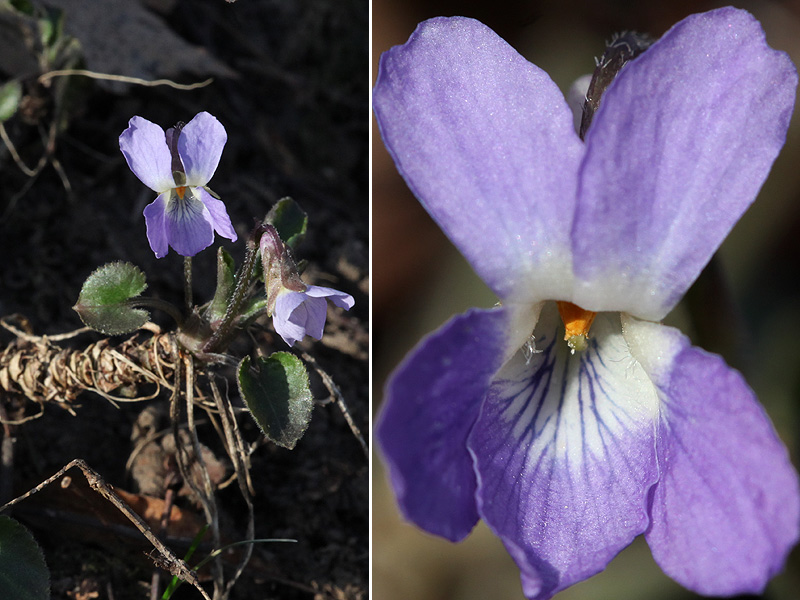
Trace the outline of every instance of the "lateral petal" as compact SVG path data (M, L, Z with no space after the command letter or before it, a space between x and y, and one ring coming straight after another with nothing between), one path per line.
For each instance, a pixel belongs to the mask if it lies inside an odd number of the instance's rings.
M581 168L577 210L572 233L576 290L573 302L589 310L618 310L649 320L660 320L677 303L757 194L785 140L795 96L797 73L787 54L769 48L759 23L748 12L729 7L691 16L678 23L647 51L627 65L608 89L586 137L586 157Z
M409 187L486 283L505 301L534 303L549 298L569 298L572 292L569 236L575 203L577 170L584 146L573 129L572 115L562 94L546 73L523 58L488 27L470 18L435 18L420 24L407 43L383 53L373 97L374 111L386 146Z
M406 518L428 532L456 541L465 538L478 520L474 494L476 482L471 458L466 445L467 436L475 421L492 377L509 355L511 348L519 347L532 329L537 317L534 313L502 307L489 310L474 309L453 318L438 330L425 338L395 371L385 390L384 400L375 427L375 435L389 468L391 482L401 509Z
M169 250L165 220L165 209L167 201L172 192L171 190L161 194L151 203L145 207L143 214L145 218L147 238L151 248L157 258L163 258L167 254Z
M354 306L354 298L349 294L327 287L312 285L308 285L305 294L311 297L320 298L325 298L330 301L336 306L348 310Z
M586 351L570 354L554 302L546 304L534 333L538 352L528 357L520 353L497 374L468 442L478 476L478 509L482 518L502 540L521 569L524 593L530 599L543 599L604 569L610 560L648 527L648 492L657 479L655 436L658 407L655 389L639 365L634 362L622 336L619 314L601 313L595 319Z
M662 409L658 442L661 476L652 498L652 525L646 536L655 559L664 572L684 586L704 595L725 596L762 592L769 579L782 569L787 555L800 536L800 493L797 476L786 450L753 393L739 373L727 366L721 358L692 346L687 338L675 329L626 317L623 325L634 354L657 385Z
M202 187L197 187L192 190L201 202L205 205L208 210L213 228L216 233L232 241L236 241L238 237L233 227L225 205L222 201L215 198Z

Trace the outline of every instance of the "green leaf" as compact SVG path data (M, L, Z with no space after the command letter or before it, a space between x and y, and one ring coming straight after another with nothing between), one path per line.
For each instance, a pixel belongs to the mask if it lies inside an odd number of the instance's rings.
M149 313L142 309L133 308L128 301L141 294L146 287L145 276L139 268L129 263L121 262L107 263L93 272L84 283L77 303L73 308L87 326L107 335L115 335L132 332L142 326L149 318Z
M17 600L46 600L50 599L49 580L49 572L44 559L43 553L31 534L24 526L9 517L2 515L0 519L0 598L7 598Z
M17 80L12 80L0 86L0 122L6 121L14 115L17 109L22 96L22 86Z
M214 297L206 310L205 316L209 322L213 323L222 320L225 315L235 288L235 266L233 258L227 251L220 247L217 253L217 285Z
M280 200L274 205L265 218L265 222L272 224L278 232L281 239L291 248L295 248L304 237L307 229L307 223L308 219L307 215L293 199L289 197L285 197Z
M269 440L285 448L292 449L305 432L310 421L313 404L307 371L301 360L294 355L286 352L277 352L268 357L259 357L252 367L250 357L245 357L239 364L237 378L240 393L257 423Z

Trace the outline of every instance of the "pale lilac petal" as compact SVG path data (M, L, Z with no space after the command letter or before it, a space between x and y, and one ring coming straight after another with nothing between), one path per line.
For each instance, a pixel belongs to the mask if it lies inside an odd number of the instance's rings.
M168 252L168 245L167 230L165 222L165 211L167 200L172 192L170 191L161 194L151 203L145 207L143 213L145 218L147 237L152 250L157 258L163 258Z
M213 228L216 233L232 241L236 241L238 237L233 227L224 202L215 198L200 186L192 190L200 201L205 205L208 210Z
M302 306L307 299L304 293L288 291L278 295L273 313L273 325L276 331L290 347L298 341L304 338L307 333L304 320L300 322L296 320L292 320L292 316L298 308Z
M434 19L421 23L407 43L383 53L373 99L375 113L385 145L412 191L481 277L505 301L534 302L549 298L568 298L572 292L569 238L575 202L577 174L584 147L574 130L570 110L561 92L545 72L526 60L486 26L474 20L459 17Z
M120 135L119 142L120 147L129 167L142 182L157 193L161 193L174 187L171 165L171 157L163 129L157 125L139 116L135 116L130 119L128 128Z
M534 333L537 352L527 357L521 352L498 373L468 440L478 475L478 512L493 531L499 535L521 569L524 593L530 599L543 599L604 569L610 560L648 527L648 492L658 478L655 442L658 404L655 387L632 358L622 335L619 314L598 314L592 329L589 346L584 352L570 354L554 302L546 304Z
M193 256L213 243L214 239L214 232L210 220L210 215L204 204L194 197L191 188L186 188L185 194L182 200L177 197L177 193L173 192L172 196L166 207L165 216L165 227L169 244L178 254L189 257Z
M621 310L649 320L660 320L679 300L744 211L754 199L785 139L794 101L797 75L788 55L767 47L761 26L749 13L729 7L691 16L674 26L664 37L626 67L608 89L586 138L586 159L582 166L573 236L574 268L577 281L574 302L590 310Z
M311 285L307 286L306 294L309 296L314 297L326 298L336 306L348 310L354 306L354 300L352 296L343 292L331 288Z
M453 318L437 331L425 338L394 372L386 387L384 400L375 427L375 435L388 466L392 484L401 509L407 519L429 532L456 541L468 535L478 519L474 495L476 480L466 441L492 377L506 359L517 337L512 308L504 307L490 310L473 310Z
M273 313L273 325L281 337L291 346L297 341L308 335L318 340L322 337L327 314L327 300L332 301L335 305L349 310L355 304L352 296L331 288L309 285L305 292L286 291L278 295Z
M658 386L662 408L658 452L662 473L652 500L652 528L645 534L655 559L664 572L684 586L704 595L725 596L761 592L770 578L782 569L787 555L800 536L800 493L797 476L784 447L760 405L740 374L727 366L721 358L691 346L689 340L675 329L627 318L624 328L634 354Z
M194 186L205 186L212 177L219 163L222 152L227 139L227 134L222 124L214 117L206 112L200 112L191 121L184 126L178 139L178 151L185 170L187 185Z

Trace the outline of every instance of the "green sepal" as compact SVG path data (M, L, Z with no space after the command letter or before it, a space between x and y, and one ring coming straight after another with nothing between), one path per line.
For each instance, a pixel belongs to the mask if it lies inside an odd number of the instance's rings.
M225 315L233 294L235 287L235 265L232 256L224 249L220 246L217 253L217 285L214 297L205 312L205 317L209 322L214 323L222 320Z
M285 448L292 449L305 432L310 421L313 404L308 375L304 365L301 360L291 353L277 352L267 357L259 357L251 367L250 356L243 358L238 367L237 380L240 393L257 423L268 439Z
M4 122L11 118L16 112L22 97L22 87L19 81L12 80L0 86L0 122Z
M0 598L5 598L17 600L49 600L50 596L49 572L41 549L29 531L22 525L13 519L4 515L0 515Z
M149 318L149 313L145 310L132 307L129 301L142 293L147 286L143 272L133 264L125 262L113 262L102 266L95 270L83 284L78 301L73 308L86 325L106 335L117 335L134 331L143 325Z
M278 232L279 236L287 246L294 249L302 240L306 234L308 218L307 215L291 197L286 197L279 200L271 209L265 218L265 222L273 225Z

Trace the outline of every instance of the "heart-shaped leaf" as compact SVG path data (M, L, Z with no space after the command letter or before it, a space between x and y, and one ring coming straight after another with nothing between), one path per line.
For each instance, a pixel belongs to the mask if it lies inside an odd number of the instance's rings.
M240 393L257 423L267 437L275 443L285 448L292 449L305 432L310 421L313 404L308 375L304 365L295 355L285 352L277 352L268 357L259 357L251 367L250 357L245 357L239 364L237 379Z
M265 222L272 224L285 244L291 248L295 248L303 238L306 232L308 219L307 215L293 199L288 196L279 200L271 209L265 218Z
M127 262L114 262L101 266L92 273L83 284L78 301L73 308L87 326L107 335L114 335L132 332L142 326L149 318L149 313L142 309L133 308L128 301L142 293L146 287L145 276L139 268Z

